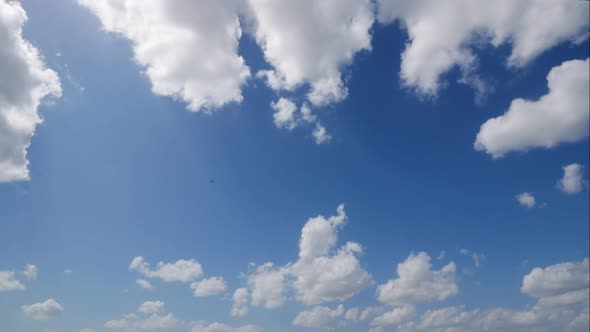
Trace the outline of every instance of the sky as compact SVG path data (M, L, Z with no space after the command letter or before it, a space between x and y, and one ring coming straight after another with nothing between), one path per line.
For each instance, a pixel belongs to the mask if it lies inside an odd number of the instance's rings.
M519 331L589 331L589 206L590 132L589 2L560 0L486 1L305 0L301 1L231 0L58 0L0 1L0 332L185 331L189 332L334 331L404 332Z

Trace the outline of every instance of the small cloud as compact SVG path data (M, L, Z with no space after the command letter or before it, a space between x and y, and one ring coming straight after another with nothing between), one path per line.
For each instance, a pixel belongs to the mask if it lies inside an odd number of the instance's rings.
M519 194L516 197L516 198L520 205L529 208L533 208L536 204L536 200L534 196L530 193L526 192L523 193Z
M574 162L573 164L567 165L562 168L564 172L563 176L557 183L558 189L567 194L576 194L582 191L583 186L582 173L583 166Z
M32 264L28 264L25 266L25 270L22 272L25 277L30 280L34 280L37 279L38 272L38 268L34 265Z
M147 289L153 289L153 286L147 280L143 279L138 279L137 278L136 283L140 288Z
M30 305L25 305L21 307L22 310L25 315L35 320L45 320L51 318L57 317L62 315L64 311L63 307L57 302L53 299L49 299L44 302L35 303Z

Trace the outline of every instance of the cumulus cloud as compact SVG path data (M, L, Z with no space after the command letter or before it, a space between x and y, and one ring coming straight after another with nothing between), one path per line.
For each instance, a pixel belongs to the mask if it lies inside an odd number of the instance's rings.
M378 286L377 295L379 301L385 304L396 306L429 302L436 300L442 301L453 295L458 294L458 287L455 281L456 267L454 262L449 263L439 270L432 270L431 259L424 251L416 255L410 254L406 260L398 265L397 270L398 278L390 280L386 283Z
M64 310L62 306L59 303L52 299L49 299L44 302L35 303L30 305L25 305L21 307L22 310L25 315L35 320L44 320L60 316L63 314Z
M370 29L374 20L371 0L330 0L318 2L310 0L298 1L278 1L248 0L248 14L253 23L253 32L258 43L263 50L265 59L272 65L273 70L261 71L258 75L266 78L269 86L276 90L292 90L303 85L309 85L310 89L307 95L308 100L315 106L324 105L340 101L347 96L347 89L342 79L342 71L345 66L351 63L356 53L362 50L369 50L371 46Z
M524 277L521 291L526 294L535 298L546 299L551 297L567 295L577 291L584 290L587 298L590 281L589 267L589 261L587 257L581 262L567 262L549 266L545 268L534 268L529 274Z
M247 325L240 327L235 328L231 326L224 324L216 322L211 324L208 324L204 322L198 322L194 324L190 332L260 332L263 330L257 326L251 325Z
M172 313L165 314L164 302L158 301L146 301L138 308L139 315L133 313L124 315L121 319L105 321L104 327L109 329L134 331L137 330L162 330L175 328L177 326L181 323Z
M6 182L26 180L30 178L28 167L27 152L37 125L41 123L42 119L38 112L38 108L44 98L51 96L57 97L61 96L61 88L59 78L56 72L47 68L38 50L22 36L22 29L27 20L27 14L18 2L0 0L0 70L2 77L0 84L0 182Z
M199 297L203 297L215 295L225 291L227 287L225 282L223 278L219 277L213 277L205 279L200 281L194 282L189 286L193 291L194 296Z
M317 306L309 310L303 311L293 320L292 324L296 326L300 326L308 328L334 328L338 318L343 314L344 308L341 303L336 309L331 309L328 307L321 306Z
M582 172L583 166L579 164L575 163L563 167L564 174L562 178L558 181L557 185L559 189L563 192L567 194L575 194L581 192L583 187L583 181Z
M183 100L190 111L213 110L231 102L242 102L241 88L249 76L250 72L243 59L237 52L241 31L238 15L238 1L225 0L192 1L188 0L176 1L158 0L154 1L132 0L123 2L116 0L79 0L79 3L88 8L100 19L105 30L121 35L132 42L135 61L144 69L152 85L152 90L155 94Z
M26 278L30 280L34 280L37 279L38 272L38 268L34 265L32 264L28 264L25 266L25 270L23 272L23 276L24 274Z
M299 244L299 259L294 263L289 263L283 266L275 266L271 261L258 266L254 265L255 269L247 276L248 288L238 289L234 294L234 306L231 313L235 316L245 315L247 311L247 302L250 297L250 304L271 309L281 307L286 299L285 293L291 288L295 293L295 298L304 304L313 305L325 302L346 300L372 284L372 278L360 265L358 257L362 252L361 244L349 242L337 249L338 231L344 224L346 219L344 205L340 205L337 210L337 215L326 218L321 215L309 219L302 229Z
M140 288L147 289L152 289L153 287L147 280L143 279L136 279L136 283Z
M160 301L146 301L139 307L138 311L142 313L152 314L164 312L164 302Z
M534 196L530 193L526 192L516 195L516 198L519 204L525 207L529 208L533 208L536 204L536 200Z
M490 2L476 2L468 0L436 1L414 1L378 0L378 20L385 25L399 20L410 37L402 56L400 76L404 85L414 88L422 95L435 96L441 86L441 76L456 67L460 68L463 76L461 80L476 87L480 93L484 90L482 79L477 76L476 69L478 61L473 48L484 43L490 43L494 48L510 42L512 50L507 62L510 67L522 67L544 51L565 41L580 43L588 37L588 3L581 1L526 0L522 1L503 0Z
M247 288L237 288L232 297L233 303L231 313L232 316L236 317L240 317L245 316L248 312L249 293Z
M415 313L415 307L412 305L405 305L400 307L395 308L379 316L374 318L371 322L371 326L375 328L381 328L391 326L399 325L403 323L412 317Z
M306 104L304 104L298 109L295 103L291 100L287 98L282 97L277 101L271 103L271 108L276 111L273 115L275 125L279 128L283 128L290 131L300 126L311 125L315 126L312 132L316 144L322 144L330 142L331 137L326 128L321 124L316 115L313 114L311 108Z
M275 125L279 128L285 128L289 130L293 129L298 125L296 117L297 106L290 100L286 98L281 98L276 102L271 103L271 108L276 111L273 116Z
M149 278L158 278L168 282L176 281L185 282L190 282L202 276L203 274L201 264L194 260L195 259L187 260L181 259L173 263L158 262L156 269L152 270L149 263L145 261L142 256L136 256L133 260L129 267L129 270L135 271Z
M16 280L15 273L12 271L0 271L0 292L5 291L7 291L24 290L25 288L24 284L22 284L17 278Z
M525 100L520 98L513 100L507 112L501 116L487 120L481 127L474 144L476 149L490 154L494 158L499 158L512 151L524 151L537 147L552 148L561 143L575 142L588 136L589 132L590 98L588 94L590 88L589 59L567 61L551 69L547 77L549 92L537 100ZM581 2L569 2L574 5ZM568 2L554 2L564 4Z

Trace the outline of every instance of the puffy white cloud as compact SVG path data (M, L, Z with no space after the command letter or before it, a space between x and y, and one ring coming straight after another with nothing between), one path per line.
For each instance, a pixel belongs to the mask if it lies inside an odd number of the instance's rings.
M255 306L260 306L269 309L277 308L283 305L285 300L284 293L287 269L281 268L275 268L271 262L268 262L256 267L254 272L248 276L248 284L250 288L251 303Z
M152 289L153 287L147 280L143 279L136 279L136 283L140 288L147 289Z
M374 318L371 322L371 327L382 327L380 328L391 326L398 325L410 319L415 313L415 307L412 305L405 305L400 307L394 308L387 312L379 316Z
M533 208L536 204L536 200L534 196L530 193L526 192L516 195L516 198L519 204L528 208Z
M117 320L110 320L105 323L104 327L109 329L128 330L158 330L171 329L177 326L179 322L172 313L167 314L153 314L146 317L142 318L134 314L128 314Z
M318 124L317 122L315 128L312 133L312 134L317 144L322 144L327 143L331 140L331 136L327 131L325 127L318 122Z
M187 108L193 111L212 110L228 103L242 101L241 87L250 75L249 69L245 64L244 60L237 52L241 31L238 15L238 1L230 0L214 0L202 1L180 0L176 1L160 0L151 1L135 0L122 1L114 0L79 0L80 3L88 8L100 19L105 30L122 35L132 42L135 61L143 67L152 84L153 93L180 99L187 103Z
M268 85L275 90L292 90L305 84L311 86L307 97L313 105L324 105L340 101L346 97L347 90L342 79L342 69L351 62L358 51L370 49L371 36L370 31L374 19L371 1L363 0L287 1L248 0L249 13L254 25L254 34L264 53L265 59L273 66L272 70L258 72L258 76L266 77Z
M298 124L296 116L297 106L290 100L286 98L281 98L276 102L271 102L271 108L276 111L273 115L275 125L280 128L285 128L291 130L295 128Z
M25 266L25 270L23 272L23 276L24 274L26 278L30 280L34 280L37 279L38 272L38 268L34 265L32 264L28 264Z
M208 325L207 323L203 322L198 322L192 327L191 332L260 332L263 330L256 326L252 325L248 325L236 328L232 327L228 325L216 322Z
M139 307L138 311L142 313L152 314L164 312L164 302L160 301L146 301Z
M62 315L64 311L63 307L59 303L52 299L49 299L44 302L35 303L30 305L25 305L21 307L22 310L25 315L35 320L44 320Z
M193 294L197 297L211 296L225 291L227 287L223 278L219 277L213 277L205 279L200 281L194 282L189 287L194 290Z
M302 229L299 245L299 258L296 262L277 267L271 262L256 266L255 270L248 275L248 288L237 290L234 294L234 306L231 313L236 317L247 313L248 290L249 288L251 305L269 308L276 308L282 306L286 299L285 292L290 288L294 289L296 299L306 304L314 305L319 303L340 300L346 300L372 284L372 278L360 265L358 257L362 252L362 248L360 244L353 242L348 242L340 248L335 248L338 238L337 233L346 220L345 206L339 205L337 215L326 218L322 215L309 219Z
M12 271L0 271L0 292L5 291L24 290L25 288L24 284L22 284L17 278L16 280L15 273Z
M248 312L249 293L247 288L237 288L232 297L233 303L231 313L232 316L236 317L240 317L245 316Z
M346 311L344 318L347 320L355 321L358 320L359 314L359 309L355 307L353 308L351 308Z
M26 180L30 178L28 167L27 152L37 125L41 123L42 119L38 112L38 108L44 98L50 96L61 97L61 87L57 73L47 68L38 50L22 36L22 29L27 20L27 14L18 2L0 0L0 71L2 75L0 82L0 182L6 182Z
M378 20L385 25L399 19L407 31L410 39L403 53L400 76L405 85L416 89L420 94L432 96L436 95L441 85L441 76L457 66L461 69L463 76L462 81L472 85L482 92L482 80L476 75L477 58L471 48L485 42L497 47L507 42L511 43L512 51L508 60L508 66L522 67L544 51L564 41L581 42L588 37L588 3L581 1L528 0L522 1L502 0L490 2L476 2L468 0L435 1L421 0L416 1L378 0Z
M588 94L590 88L589 59L567 61L551 69L547 77L549 92L536 101L517 99L513 100L507 112L501 116L487 120L481 127L474 144L477 150L486 152L496 159L512 151L524 151L537 147L552 148L561 143L575 142L589 135L590 98ZM581 3L583 2L571 2L571 4ZM565 4L566 2L554 2Z
M570 194L574 194L578 193L582 190L583 186L583 182L582 173L583 166L579 164L575 163L563 167L564 174L562 178L558 181L557 185L560 190L565 193Z
M455 281L456 267L454 262L450 263L438 270L432 270L429 255L421 251L418 255L410 254L406 260L398 265L397 270L398 278L390 280L385 284L378 286L377 296L379 301L383 303L395 306L400 305L421 303L436 300L442 301L453 295L458 294L458 287Z
M333 328L335 325L338 317L339 317L343 314L344 308L341 303L337 308L332 310L329 307L319 306L314 307L310 310L303 311L293 320L292 324L296 326L300 326L310 328Z
M421 317L418 326L419 330L431 331L437 329L445 329L461 327L466 325L472 321L475 315L477 315L478 311L464 311L464 307L448 307L435 310L427 310Z
M173 263L169 263L159 262L155 270L150 270L150 264L146 262L142 256L136 256L133 260L129 267L129 270L135 271L149 278L158 278L168 282L176 281L185 282L190 282L202 276L203 274L201 264L194 260L195 259L187 260L181 259Z
M347 299L369 286L372 282L371 276L360 266L360 262L357 256L363 252L360 244L353 242L349 242L333 253L338 238L337 233L346 220L344 205L339 205L336 216L332 216L327 219L321 215L311 219L306 223L301 232L299 260L290 267L289 272L296 279L293 283L297 298L305 304L318 304L322 302Z
M586 299L590 282L589 265L589 261L587 257L581 262L567 262L549 266L545 268L534 268L529 274L524 277L521 289L522 292L533 297L543 299L549 297L560 296L581 290L586 290Z

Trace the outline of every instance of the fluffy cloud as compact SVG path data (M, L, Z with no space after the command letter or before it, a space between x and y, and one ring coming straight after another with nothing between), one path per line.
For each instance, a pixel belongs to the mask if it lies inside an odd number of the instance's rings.
M391 326L398 325L406 321L412 317L415 313L415 307L412 305L405 305L400 307L394 308L390 311L386 312L379 316L374 318L371 323L371 327L380 328Z
M269 309L273 309L282 306L285 300L284 295L285 284L287 269L283 268L275 268L271 262L268 262L256 267L254 272L248 276L248 284L250 288L251 303L255 306L260 306Z
M295 1L279 1L249 0L249 15L254 24L253 28L255 37L262 49L266 60L273 66L273 70L263 71L257 75L266 77L268 85L275 90L292 90L305 84L311 86L307 96L312 105L323 105L340 101L346 97L347 90L342 80L341 70L353 60L355 54L362 50L369 50L371 38L370 29L374 20L372 6L370 0L329 0L320 2L311 0Z
M544 51L564 41L581 42L588 37L588 3L581 1L528 0L522 1L503 0L490 2L476 2L468 0L436 1L421 0L417 1L378 0L378 20L386 25L399 19L408 33L410 41L403 53L400 76L405 85L416 89L420 94L432 96L436 95L441 85L441 76L457 66L461 69L463 76L462 80L476 87L481 92L486 88L476 73L477 59L471 48L484 42L497 47L507 42L511 43L512 51L508 59L508 66L522 67Z
M336 322L337 318L343 314L344 308L341 303L336 309L331 309L327 307L317 306L309 310L304 311L298 314L298 316L293 320L292 324L296 326L300 326L310 328L333 328Z
M533 208L536 204L536 200L534 196L530 193L526 192L523 193L519 194L516 197L516 198L519 204L528 208Z
M35 280L37 277L38 273L38 269L35 265L31 264L27 264L25 267L25 269L23 272L23 276L24 274L26 278L30 280Z
M189 287L194 290L194 296L199 297L211 296L225 291L227 287L223 278L219 277L213 277L205 279L200 281L194 282Z
M44 302L36 303L29 305L25 305L21 307L22 310L25 315L35 320L44 320L62 315L64 311L63 307L59 303L52 299L49 299Z
M378 286L377 296L379 301L386 304L394 306L427 302L434 300L442 301L453 295L458 294L458 287L455 281L456 266L454 262L450 263L438 270L432 270L429 256L424 252L420 252L418 255L410 254L406 260L398 265L397 270L398 278L390 280L385 284Z
M276 102L271 103L271 108L276 111L273 115L275 125L279 128L285 128L289 130L293 129L298 125L296 117L297 106L290 100L286 98L281 98Z
M247 288L237 288L232 297L233 303L231 313L232 316L237 317L245 316L248 312L249 293Z
M314 127L312 134L317 145L329 142L331 138L326 129L312 112L311 108L307 104L303 104L298 110L294 102L287 98L282 97L277 101L271 103L271 108L276 111L273 115L275 125L279 128L284 128L288 130L292 130L299 126L312 124Z
M474 144L477 150L486 152L496 159L512 151L524 151L537 147L552 148L561 143L574 142L588 136L589 130L590 98L588 94L590 88L589 59L567 61L556 67L552 68L547 77L549 92L536 101L517 99L513 100L507 112L501 116L487 120L481 127ZM574 5L581 2L569 2ZM554 2L564 4L568 2Z
M24 290L25 288L24 284L22 284L17 278L16 280L15 273L12 271L0 271L0 292L5 291Z
M139 307L138 311L142 313L152 314L164 312L164 302L160 301L146 301Z
M160 301L147 301L140 306L138 310L142 315L133 314L126 314L120 319L107 321L104 325L104 327L110 329L134 331L137 330L161 330L174 328L181 323L177 320L172 313L164 314L164 303Z
M263 330L256 326L252 325L248 325L236 328L230 326L225 324L219 323L213 323L209 325L204 322L198 322L192 327L191 332L260 332Z
M153 287L147 280L141 279L136 279L136 284L140 287L144 289L152 289Z
M185 282L190 282L202 276L203 274L201 264L194 260L179 260L174 263L169 263L159 262L156 269L152 270L149 263L146 262L143 257L137 255L133 260L129 267L129 270L135 271L149 278L158 278L168 282L176 281Z
M47 68L39 51L22 37L22 29L27 20L27 14L18 2L0 0L0 71L2 75L0 82L0 182L26 180L30 178L28 168L27 149L35 132L36 126L42 122L38 109L41 102L47 96L61 97L61 88L58 76L53 70Z
M582 190L583 186L582 173L583 166L579 164L574 163L563 167L564 174L562 178L558 181L557 185L560 190L565 193L570 194L574 194L578 193Z
M295 291L296 299L308 305L313 305L331 301L346 300L372 284L372 278L360 265L358 257L362 252L362 248L360 244L353 242L348 242L340 248L335 248L338 239L337 232L344 224L346 217L344 206L340 205L337 210L337 215L326 218L321 215L309 219L302 229L299 244L299 259L294 263L289 263L284 266L275 266L271 261L258 266L247 276L248 288L238 289L234 294L234 306L231 311L235 317L247 314L247 303L250 296L250 304L267 308L276 308L282 306L286 299L285 292L291 288Z
M176 1L158 0L154 1L132 0L122 2L117 0L79 0L80 3L88 8L100 19L105 30L122 35L132 42L135 61L143 67L152 84L152 91L156 94L180 99L187 103L187 108L192 111L207 110L218 108L230 102L242 102L241 87L250 75L249 69L245 64L244 59L237 54L238 42L241 36L241 31L238 15L237 1L227 0L191 1L187 0Z
M562 263L542 268L534 268L529 274L524 277L521 291L526 294L535 298L546 299L550 297L563 296L581 290L585 291L586 299L588 296L588 290L590 282L589 265L589 261L587 257L581 262L570 262Z

